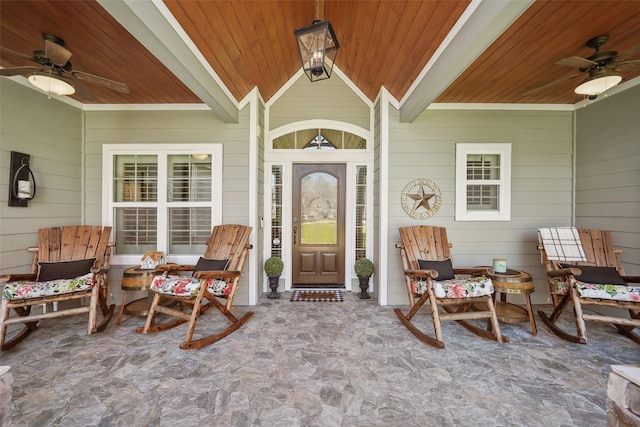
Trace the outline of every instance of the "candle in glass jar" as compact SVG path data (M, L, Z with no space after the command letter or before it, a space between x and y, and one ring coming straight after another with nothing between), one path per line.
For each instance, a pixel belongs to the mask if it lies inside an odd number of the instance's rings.
M499 273L506 273L507 269L506 259L499 258L495 258L494 260L493 258L493 268L494 272Z

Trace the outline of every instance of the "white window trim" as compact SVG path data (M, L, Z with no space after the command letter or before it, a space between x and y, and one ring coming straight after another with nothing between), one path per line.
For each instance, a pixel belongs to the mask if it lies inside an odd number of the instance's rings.
M456 143L456 194L455 217L456 221L510 221L511 217L511 150L512 148L510 143ZM496 154L501 157L500 166L500 180L495 180L472 181L467 179L467 154ZM469 211L467 208L467 186L471 184L480 184L478 183L499 185L499 206L497 210L477 211Z
M109 226L114 226L114 203L113 199L114 189L113 184L114 156L119 155L158 155L163 156L175 154L210 154L212 158L212 202L193 202L192 206L211 206L211 218L212 226L222 224L222 178L223 143L210 143L208 144L104 144L102 152L102 225ZM116 254L111 257L111 265L135 265L140 263L141 254ZM195 263L202 254L178 255L168 254L167 261L182 264L188 264ZM166 209L158 209L158 230L165 230L168 219ZM157 250L167 252L167 235L159 232ZM159 199L158 206L166 198L165 183L159 183L158 192ZM159 159L159 176L166 176L166 162Z

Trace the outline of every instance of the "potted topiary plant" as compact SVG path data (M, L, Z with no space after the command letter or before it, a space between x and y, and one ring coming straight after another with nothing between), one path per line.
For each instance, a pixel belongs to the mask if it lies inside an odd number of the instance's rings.
M374 271L374 266L373 262L366 258L359 258L355 263L355 271L359 279L359 286L362 292L357 296L361 299L370 299L370 295L366 292L369 286L369 282L370 278Z
M279 284L279 279L284 267L284 264L281 258L277 257L270 257L265 261L264 265L264 269L265 273L269 279L269 285L271 289L271 293L267 297L271 299L275 299L281 297L277 291Z

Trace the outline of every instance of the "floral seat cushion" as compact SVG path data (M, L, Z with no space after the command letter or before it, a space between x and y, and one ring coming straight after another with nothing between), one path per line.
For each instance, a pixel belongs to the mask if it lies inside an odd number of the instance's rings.
M619 285L605 284L593 284L580 281L576 281L577 289L580 296L587 298L607 299L621 301L627 301L640 302L640 286ZM565 295L568 290L568 282L556 280L555 283L556 293L560 295Z
M2 298L12 300L24 300L34 298L39 298L81 291L89 289L94 285L94 277L92 272L78 277L70 279L58 279L44 282L26 281L19 281L8 283L4 286Z
M162 294L168 295L189 297L197 295L200 288L201 280L190 277L175 275L168 275L166 276L155 276L151 284L150 289L155 292ZM219 296L228 296L231 289L232 284L223 280L215 279L206 279L208 291L214 295Z
M484 276L469 278L457 278L440 281L433 281L435 294L437 298L464 298L484 296L493 294L494 290L491 279ZM427 284L426 280L411 281L412 293L420 295L425 293L427 288Z

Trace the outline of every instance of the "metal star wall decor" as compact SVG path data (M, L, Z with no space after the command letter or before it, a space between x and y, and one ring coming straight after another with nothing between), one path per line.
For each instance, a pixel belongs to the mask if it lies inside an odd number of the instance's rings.
M409 182L402 191L401 198L402 207L408 215L416 219L425 219L434 215L439 209L441 205L441 193L439 188L433 181L423 178L418 178Z
M432 208L430 207L429 200L436 195L432 193L428 194L424 191L424 187L421 185L418 186L418 192L414 194L409 194L408 196L415 201L413 208L413 210L417 210L419 207L423 207L428 210Z

